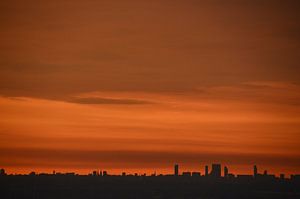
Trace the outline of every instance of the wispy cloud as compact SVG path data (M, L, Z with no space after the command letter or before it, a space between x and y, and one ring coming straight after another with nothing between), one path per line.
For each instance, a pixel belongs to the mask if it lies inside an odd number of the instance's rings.
M34 163L25 160L28 159L38 159L40 165L49 164L49 161L57 167L63 167L69 164L85 166L92 164L96 168L99 164L100 159L103 163L103 164L112 168L120 166L121 167L127 164L135 165L137 167L150 167L154 168L156 167L160 168L178 161L187 164L185 165L202 164L209 162L218 161L223 163L236 164L244 164L245 162L252 163L253 161L261 165L275 165L280 166L284 161L286 165L296 167L300 165L299 156L289 156L278 154L270 154L236 153L213 153L191 152L167 151L123 150L91 150L87 151L75 149L69 149L61 150L38 148L1 148L0 154L8 159L13 157L16 161L8 163L4 163L1 165L8 166L24 165L34 166ZM27 157L24 159L19 157Z
M131 105L148 104L152 104L152 102L148 101L141 100L137 99L127 99L121 98L123 99L111 98L102 98L94 97L91 97L87 98L74 98L67 100L68 102L82 104L107 104L124 105Z

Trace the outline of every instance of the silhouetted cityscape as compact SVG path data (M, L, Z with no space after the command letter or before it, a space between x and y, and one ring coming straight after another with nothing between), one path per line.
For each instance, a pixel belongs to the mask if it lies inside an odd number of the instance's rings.
M223 166L223 176L222 173L222 168L221 164L212 164L210 173L208 164L205 167L205 171L204 175L201 175L201 172L195 171L183 171L180 175L179 166L180 165L176 164L174 166L174 174L156 174L156 172L152 174L148 175L146 173L142 174L135 173L133 174L126 174L126 172L123 172L119 175L114 174L110 174L105 170L94 170L86 176L97 176L101 177L118 176L126 177L127 176L145 177L152 176L150 177L161 176L172 176L197 177L201 177L213 179L217 179L224 178L222 179L251 180L259 179L272 180L283 180L300 181L300 174L293 174L287 178L282 172L278 177L274 174L269 174L267 170L264 170L263 173L259 173L256 165L253 166L253 175L239 174L235 175L235 174L229 172L228 166ZM78 176L81 174L77 174L74 172L61 173L54 170L51 174L47 173L37 173L33 171L28 174L26 175L32 176L59 175L74 176ZM0 171L0 176L11 176L15 175L20 176L27 176L24 174L7 174L3 168Z
M300 198L300 174L295 174L287 177L283 173L278 176L268 173L267 169L260 173L256 165L253 166L253 173L249 175L242 174L236 175L230 172L229 168L220 164L205 165L203 176L199 171L180 171L180 165L175 163L173 173L164 175L153 173L149 175L136 173L128 175L125 171L118 175L113 175L104 170L95 170L87 175L80 175L73 172L65 173L61 173L54 171L51 173L37 173L33 171L28 174L6 174L4 169L0 169L0 174L1 198L204 198L202 199L211 198Z

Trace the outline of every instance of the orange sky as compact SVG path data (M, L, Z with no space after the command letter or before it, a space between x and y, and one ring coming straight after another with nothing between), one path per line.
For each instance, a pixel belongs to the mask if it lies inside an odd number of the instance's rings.
M171 170L173 164L177 162L187 169L202 170L204 165L214 162L221 162L231 166L235 172L251 172L252 164L257 164L274 172L283 172L288 173L299 172L300 158L299 144L300 108L298 104L300 87L288 84L255 83L242 85L238 87L217 87L204 90L182 93L113 92L97 92L81 94L76 97L79 101L101 99L99 104L78 103L21 97L5 98L0 98L1 114L0 164L12 172L35 170L43 171L62 170L72 170L85 172L98 168L118 172L122 170L144 172L156 171L166 172ZM110 103L102 104L103 99L114 100ZM277 99L272 101L265 101L272 98ZM132 103L136 101L145 103Z
M164 173L172 172L173 163L179 163L183 169L203 172L204 165L219 162L229 166L230 171L237 173L251 173L253 164L258 164L260 170L267 169L272 173L300 173L300 68L298 63L299 53L299 3L293 0L281 1L277 0L245 1L230 0L225 3L221 0L207 1L184 0L164 1L119 0L113 1L49 1L33 1L5 0L0 3L0 166L10 173L27 173L33 170L40 172L71 171L86 173L96 169L105 169L113 173L128 172L151 173L155 171Z

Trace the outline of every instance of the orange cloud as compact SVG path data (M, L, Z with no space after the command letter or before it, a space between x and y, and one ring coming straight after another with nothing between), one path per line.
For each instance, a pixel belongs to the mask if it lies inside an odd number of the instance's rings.
M150 171L152 167L165 172L170 171L165 167L175 161L186 165L186 169L194 169L199 165L203 165L215 161L220 161L229 165L237 172L246 171L246 165L259 164L267 167L276 172L298 172L299 164L299 144L300 106L296 103L290 102L297 99L298 87L292 87L291 91L287 91L281 87L258 86L254 86L218 87L208 88L193 92L171 93L149 92L99 92L83 93L73 97L88 99L117 99L122 102L126 100L152 102L154 103L71 103L65 101L57 101L28 98L0 98L1 113L0 132L0 164L8 167L12 172L23 171L30 167L43 171L52 168L68 169L82 172L94 168L104 167L115 172L120 171L122 166L131 171L135 168L141 171Z

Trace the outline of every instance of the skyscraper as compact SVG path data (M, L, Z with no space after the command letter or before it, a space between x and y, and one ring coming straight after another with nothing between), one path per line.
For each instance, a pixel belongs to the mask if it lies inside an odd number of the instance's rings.
M208 171L208 166L206 164L205 169L205 176L208 176L209 172Z
M104 176L108 176L108 175L107 171L103 171L102 175Z
M6 175L5 170L4 169L0 169L0 173L1 177L2 175Z
M176 164L174 166L174 175L177 176L178 176L179 172L179 166L180 165Z
M255 164L253 169L254 177L257 177L258 172L257 167Z
M225 165L224 168L224 177L228 177L228 169Z
M217 178L221 177L221 164L212 164L212 170L210 174L210 176Z

